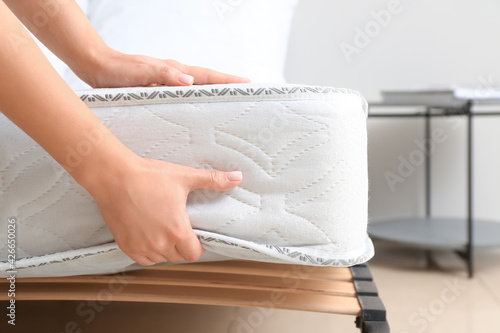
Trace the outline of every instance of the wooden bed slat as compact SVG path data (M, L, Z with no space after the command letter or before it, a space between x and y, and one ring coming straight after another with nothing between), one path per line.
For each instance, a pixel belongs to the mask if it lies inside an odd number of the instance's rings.
M44 283L31 283L20 286L16 291L16 300L74 300L97 301L105 304L111 301L168 303L176 303L210 305L228 306L261 307L296 310L355 315L359 315L361 310L358 300L354 297L335 296L318 293L314 294L296 293L292 291L283 291L278 289L271 291L206 287L180 286L130 285L125 287L122 291L113 293L108 289L96 284L86 284L60 283L56 285Z
M205 262L193 264L184 264L155 266L148 269L155 270L170 270L193 271L213 272L267 276L282 276L288 273L292 273L304 275L309 275L309 279L318 279L331 280L348 281L352 280L352 275L349 268L337 267L326 267L280 264L258 262L243 260L230 260L232 261L209 262Z
M106 285L117 280L124 280L127 284L140 285L188 286L236 288L245 288L253 290L286 289L291 288L297 292L314 293L314 292L345 296L355 296L356 292L353 283L343 281L313 280L291 276L281 277L228 274L219 273L173 271L140 270L121 275L117 277L104 275L100 276L77 276L45 278L29 278L19 279L23 284L32 283L92 283Z
M355 315L359 315L361 310L351 272L348 268L316 267L236 260L232 261L196 263L158 266L111 275L88 275L64 277L24 278L16 278L16 300L91 300L103 302L114 301L174 303L274 308ZM7 288L8 281L4 279L0 283L0 288ZM1 293L0 300L7 300L7 293Z

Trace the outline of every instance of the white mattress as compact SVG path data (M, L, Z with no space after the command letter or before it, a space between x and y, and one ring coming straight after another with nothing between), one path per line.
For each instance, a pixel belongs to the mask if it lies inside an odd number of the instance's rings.
M367 235L367 185L366 121L367 103L360 94L351 90L309 86L244 84L183 87L100 89L79 92L80 96L118 138L139 155L199 168L243 171L244 179L241 185L227 192L200 190L192 192L188 199L187 209L193 228L207 251L200 260L219 260L237 258L269 262L332 266L349 266L365 262L373 256L373 246ZM0 254L0 276L6 276L9 269L7 258L7 225L9 218L16 218L17 276L56 276L111 273L141 268L118 248L104 222L92 197L81 187L39 146L0 113Z

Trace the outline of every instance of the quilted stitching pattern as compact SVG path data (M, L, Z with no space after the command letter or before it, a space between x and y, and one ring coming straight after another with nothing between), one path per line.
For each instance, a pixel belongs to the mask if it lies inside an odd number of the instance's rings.
M193 191L188 198L188 211L193 227L200 230L199 236L212 251L244 258L268 261L292 260L313 264L346 264L367 260L370 256L370 246L366 247L366 205L367 197L365 115L366 102L356 92L319 87L265 87L240 85L234 88L227 86L149 89L143 87L141 91L126 89L106 90L102 93L84 93L81 98L94 106L94 111L118 138L139 155L207 169L242 170L245 176L241 186L224 193L202 190ZM77 184L36 144L0 114L1 142L13 137L9 145L0 144L1 228L12 215L18 218L18 256L26 258L67 251L79 251L74 261L94 252L85 249L114 242L91 196ZM205 231L217 236L202 236L201 230ZM5 244L0 253L6 253Z

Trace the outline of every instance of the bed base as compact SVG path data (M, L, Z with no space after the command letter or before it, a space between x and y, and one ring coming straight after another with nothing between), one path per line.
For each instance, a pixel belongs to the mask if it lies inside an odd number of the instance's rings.
M27 300L81 300L103 302L118 301L172 303L271 308L319 312L356 316L355 325L364 333L386 333L390 332L386 317L386 311L374 283L368 266L364 264L348 268L322 267L266 263L241 260L158 266L110 275L89 275L62 277L34 278L17 278L16 283L16 301ZM0 284L3 290L8 290L8 281L4 279ZM0 299L7 300L7 292L2 292Z

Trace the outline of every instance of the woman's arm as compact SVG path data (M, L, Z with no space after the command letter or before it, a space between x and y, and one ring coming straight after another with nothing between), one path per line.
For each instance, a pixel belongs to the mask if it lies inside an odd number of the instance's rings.
M90 23L85 15L75 1L71 0L3 0L31 32L55 54L62 60L84 81L94 88L101 87L145 86L160 85L180 85L226 83L246 83L248 79L222 73L204 68L185 65L173 60L162 60L145 56L124 54L108 47Z
M66 84L51 66L28 33L4 3L0 0L0 110L25 132L41 145L52 157L66 169L77 182L87 189L96 201L105 221L121 249L139 264L148 265L165 261L197 260L204 251L191 228L185 208L188 192L196 188L205 188L217 190L227 190L236 186L241 182L241 173L235 172L204 171L160 161L141 158L134 154L116 138Z

